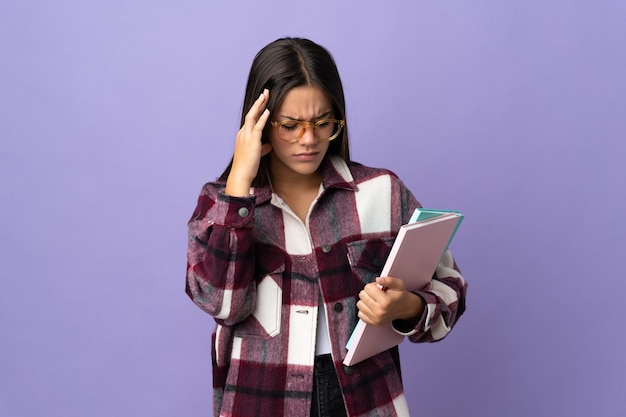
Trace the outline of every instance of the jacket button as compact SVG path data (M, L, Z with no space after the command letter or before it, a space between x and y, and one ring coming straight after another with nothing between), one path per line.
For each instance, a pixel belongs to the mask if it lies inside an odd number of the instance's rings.
M241 217L247 217L249 214L249 209L245 207L240 207L238 211L238 215Z
M344 371L345 373L350 375L354 373L354 371L353 367L345 365L344 366Z
M343 311L343 305L339 302L338 302L334 304L333 308L335 312L340 313Z
M327 254L331 252L332 248L331 245L323 245L321 249L323 253Z

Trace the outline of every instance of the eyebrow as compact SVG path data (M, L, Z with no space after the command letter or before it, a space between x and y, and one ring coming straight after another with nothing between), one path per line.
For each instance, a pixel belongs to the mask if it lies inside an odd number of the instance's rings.
M323 113L312 119L313 120L322 120L327 118L334 112L330 111L326 111L328 112ZM294 121L302 121L299 119L284 115L280 115L279 117Z

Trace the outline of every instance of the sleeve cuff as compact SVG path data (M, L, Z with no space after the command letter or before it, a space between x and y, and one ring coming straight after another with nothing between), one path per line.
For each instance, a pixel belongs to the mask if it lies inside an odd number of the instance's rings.
M218 218L222 221L216 222L228 227L245 227L250 225L253 220L256 200L254 196L240 197L235 197L227 195L222 192L218 194L217 206Z
M392 321L391 325L394 331L399 334L405 336L410 336L417 333L417 328L410 323L401 319L397 319Z
M410 321L399 319L393 320L391 324L392 327L395 332L404 336L411 336L417 333L426 331L432 318L432 310L426 294L419 292L413 292L420 297L424 303L424 309L421 316L415 320Z

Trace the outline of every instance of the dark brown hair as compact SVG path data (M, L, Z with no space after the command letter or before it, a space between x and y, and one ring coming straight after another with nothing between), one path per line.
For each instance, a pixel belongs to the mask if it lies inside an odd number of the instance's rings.
M279 109L287 93L293 88L305 86L310 86L318 88L325 93L332 105L335 118L345 120L346 116L344 92L340 77L334 60L329 52L323 47L307 39L297 38L281 38L267 45L254 58L248 78L241 118L241 125L243 127L245 116L255 101L266 87L271 93L267 107L272 114ZM343 158L346 162L350 161L347 125L338 138L330 142L327 155L337 155ZM252 186L261 186L267 184L268 155L261 159L259 170ZM270 125L268 122L262 137L262 142L267 144ZM230 172L232 165L232 160L219 179L226 180Z

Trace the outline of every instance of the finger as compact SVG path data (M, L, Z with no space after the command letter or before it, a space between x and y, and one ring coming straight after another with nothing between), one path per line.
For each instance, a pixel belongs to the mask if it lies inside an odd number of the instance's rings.
M266 105L269 95L268 89L265 89L252 105L250 109L244 118L245 122L244 123L250 126L254 126L262 113L265 105Z
M377 284L378 284L382 286L386 289L394 290L399 291L404 291L405 287L404 283L401 279L392 277L381 277L377 278Z
M367 324L374 325L374 323L371 319L370 316L367 315L361 311L359 311L357 315L359 319L360 319Z
M378 287L378 288L383 290L386 289L386 282L385 277L377 277L376 280L375 280Z
M367 306L363 304L356 304L359 308L357 315L359 318L368 324L379 326L382 322L379 316L371 309Z
M360 299L370 303L375 303L380 292L376 285L372 283L365 286L363 290L359 293L359 297Z
M258 119L256 123L255 122L254 130L258 131L262 131L264 128L266 124L270 114L269 109L266 108Z
M364 288L364 292L365 290L369 296L374 300L377 300L385 290L385 288L380 286L377 282L367 284Z
M358 310L358 315L360 316L371 317L375 316L373 311L367 304L362 301L358 301L356 305Z
M359 292L359 299L364 301L369 300L371 300L371 298L364 287L364 289Z
M389 306L389 300L386 294L374 287L376 292L373 294L364 290L362 292L360 295L360 302L362 302L363 306L367 307L367 314L371 316L383 314L387 310Z

